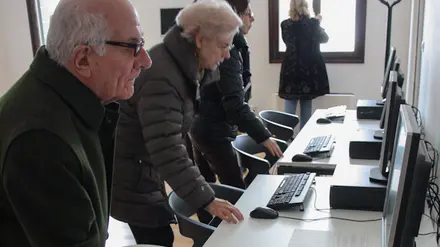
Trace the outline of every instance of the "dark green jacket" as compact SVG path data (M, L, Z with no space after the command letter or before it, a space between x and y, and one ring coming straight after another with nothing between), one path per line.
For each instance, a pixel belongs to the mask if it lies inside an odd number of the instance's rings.
M105 246L109 214L107 181L105 165L98 133L104 113L104 107L96 96L70 73L48 57L46 49L42 47L38 52L30 68L22 77L0 100L0 246L35 246L48 247L52 246L101 247Z

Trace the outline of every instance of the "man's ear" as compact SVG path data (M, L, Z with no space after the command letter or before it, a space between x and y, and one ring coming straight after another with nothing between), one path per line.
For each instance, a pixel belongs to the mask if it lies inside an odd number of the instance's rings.
M90 57L89 57L92 53L93 52L91 48L91 47L83 45L79 46L77 46L74 50L72 56L72 61L74 68L75 69L77 73L86 78L90 77L91 75Z
M197 48L200 49L202 46L202 42L203 38L200 32L201 31L197 31L194 38L194 43L195 43Z

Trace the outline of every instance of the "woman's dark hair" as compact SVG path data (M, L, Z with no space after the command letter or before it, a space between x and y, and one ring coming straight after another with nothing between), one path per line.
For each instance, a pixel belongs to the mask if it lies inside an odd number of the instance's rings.
M236 12L236 13L240 15L240 14L244 14L249 5L250 1L251 0L226 0Z

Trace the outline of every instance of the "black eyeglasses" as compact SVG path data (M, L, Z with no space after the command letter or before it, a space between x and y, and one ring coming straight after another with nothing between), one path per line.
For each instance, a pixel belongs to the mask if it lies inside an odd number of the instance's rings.
M123 47L135 49L133 54L136 58L138 56L145 43L144 39L140 39L142 40L138 43L127 43L125 42L109 41L104 42L109 45L118 46Z

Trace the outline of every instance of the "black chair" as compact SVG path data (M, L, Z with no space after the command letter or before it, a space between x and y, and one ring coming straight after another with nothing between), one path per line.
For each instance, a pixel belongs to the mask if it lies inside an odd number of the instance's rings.
M269 174L269 169L278 161L279 157L274 156L270 154L269 150L261 144L257 144L251 137L246 134L243 134L236 137L236 139L231 143L236 152L239 165L248 169L249 171L246 177L244 178L246 186L249 186L258 174ZM288 145L285 141L273 138L272 139L276 141L283 152L286 150ZM261 158L255 155L255 154L259 153L265 153L265 158Z
M178 223L180 233L184 236L190 238L194 241L193 247L200 247L204 245L208 238L209 238L216 228L210 224L205 224L191 218L189 218L197 212L193 209L182 199L173 191L170 194L168 198L168 205L171 210L176 216ZM223 199L228 201L233 204L235 204L244 192L244 190L234 187L226 185L219 184L209 183L214 191L217 198ZM219 218L213 218L212 222L217 221L215 220Z
M259 113L259 117L272 134L277 138L283 140L287 142L291 142L294 137L294 129L299 122L298 116L291 114L279 111L273 110L264 110Z

